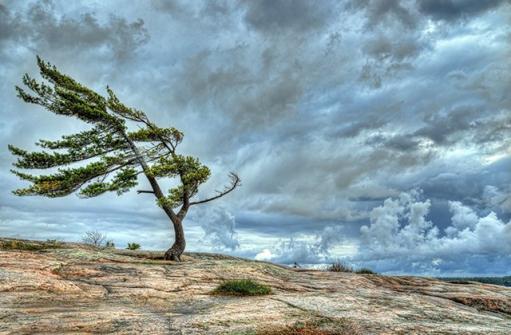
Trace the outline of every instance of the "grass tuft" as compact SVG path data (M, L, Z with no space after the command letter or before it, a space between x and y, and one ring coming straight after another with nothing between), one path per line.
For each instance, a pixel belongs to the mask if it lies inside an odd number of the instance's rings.
M140 244L133 242L134 243L129 243L128 242L127 247L126 249L131 250L139 250L141 248Z
M377 274L377 273L368 268L362 268L358 270L357 269L356 273L361 274Z
M339 260L336 261L328 266L326 270L332 272L354 272L353 268L345 263Z
M240 279L238 280L229 280L224 282L217 287L212 293L218 295L246 296L266 295L271 293L271 289L269 286L262 284L250 279Z
M377 273L368 268L361 268L357 270L355 270L349 265L339 260L337 260L326 268L326 271L333 272L344 272L348 273L367 274L377 274Z

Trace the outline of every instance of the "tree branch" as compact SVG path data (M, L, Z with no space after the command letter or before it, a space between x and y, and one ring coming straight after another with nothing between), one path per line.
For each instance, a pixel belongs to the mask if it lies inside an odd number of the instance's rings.
M190 200L189 202L190 196L190 191L185 187L184 186L183 197L183 203L180 209L177 214L178 217L182 220L183 220L187 213L190 206ZM180 175L181 177L181 181L182 179L182 175Z
M103 173L89 178L78 185L74 187L74 189L68 194L75 192L87 183L91 181L95 178L98 178L102 176L105 176L122 168L134 163L135 159L132 159L118 165L116 164L112 166L116 166L115 167ZM82 197L79 194L78 197ZM104 177L103 180L105 179Z
M210 198L189 203L190 206L193 205L205 203L215 200L224 196L233 191L236 187L240 186L241 181L238 175L232 172L228 175L231 179L231 185L226 187L224 191L218 192L218 194L217 195Z
M137 190L137 194L146 193L154 194L154 191L148 190Z
M160 135L156 132L155 132L161 143L162 144L163 144L170 153L173 154L175 153L176 146L171 143L173 142L168 142ZM155 129L153 125L149 122L144 122L146 125L154 131ZM170 144L170 148L169 146L168 144Z
M138 162L142 168L143 171L150 184L156 198L159 200L163 199L165 197L155 177L150 173L150 169L146 161L135 144L127 135L124 130L120 129L120 133L125 139L128 144L135 155ZM173 222L179 220L172 208L167 205L163 204L162 208L171 220Z

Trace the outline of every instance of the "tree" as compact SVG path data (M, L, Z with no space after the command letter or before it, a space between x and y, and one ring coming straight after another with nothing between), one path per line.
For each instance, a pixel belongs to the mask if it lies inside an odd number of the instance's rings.
M103 246L106 242L107 236L98 231L88 231L83 235L82 239L83 243L99 248Z
M28 196L63 197L75 192L85 198L95 197L107 192L116 192L119 196L138 185L138 175L144 175L150 184L150 190L138 190L138 194L143 193L153 194L157 203L172 222L175 235L174 244L165 252L165 259L179 261L186 245L183 227L183 221L191 206L207 203L224 196L240 185L240 178L234 173L230 173L230 183L215 195L201 200L194 200L200 185L207 182L211 171L196 158L179 154L176 149L183 139L183 133L174 128L161 128L151 121L143 111L125 106L108 86L105 97L82 85L70 77L62 73L54 66L38 57L37 61L43 81L39 82L25 73L22 81L29 91L16 86L19 97L25 102L39 105L56 114L73 117L92 125L91 129L62 137L58 140L39 140L36 144L47 151L30 152L9 144L9 150L19 158L13 165L20 169L47 169L58 168L56 172L38 175L34 175L14 170L10 170L16 175L32 185L12 192L19 196ZM165 193L158 182L162 178L177 178L177 185ZM130 130L129 126L139 126L136 130Z

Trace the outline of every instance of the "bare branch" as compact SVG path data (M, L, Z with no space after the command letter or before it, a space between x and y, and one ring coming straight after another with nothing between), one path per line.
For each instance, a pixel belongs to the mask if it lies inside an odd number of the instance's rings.
M137 190L137 194L146 193L154 194L154 191L148 190Z
M232 172L229 175L229 176L231 180L231 184L228 186L222 191L217 191L218 193L217 195L206 199L193 202L190 202L189 206L193 205L200 204L212 201L222 197L233 191L236 187L240 186L241 181L238 175Z
M96 230L97 231L89 231L84 234L82 238L83 243L90 245L97 248L102 247L106 241L107 237L106 235Z

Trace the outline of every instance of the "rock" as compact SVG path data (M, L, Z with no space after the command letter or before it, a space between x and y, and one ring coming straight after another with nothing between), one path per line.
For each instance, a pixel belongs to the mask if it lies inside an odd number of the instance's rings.
M5 248L0 251L0 334L66 333L171 334L509 334L511 329L511 289L487 284L469 283L458 284L418 277L395 277L370 274L338 273L288 268L272 264L213 254L185 254L183 263L160 260L164 253L120 250L97 250L78 244L64 244L47 249L43 242L29 241L35 246L22 250ZM258 297L225 297L209 294L223 280L249 278L271 286L274 294Z

